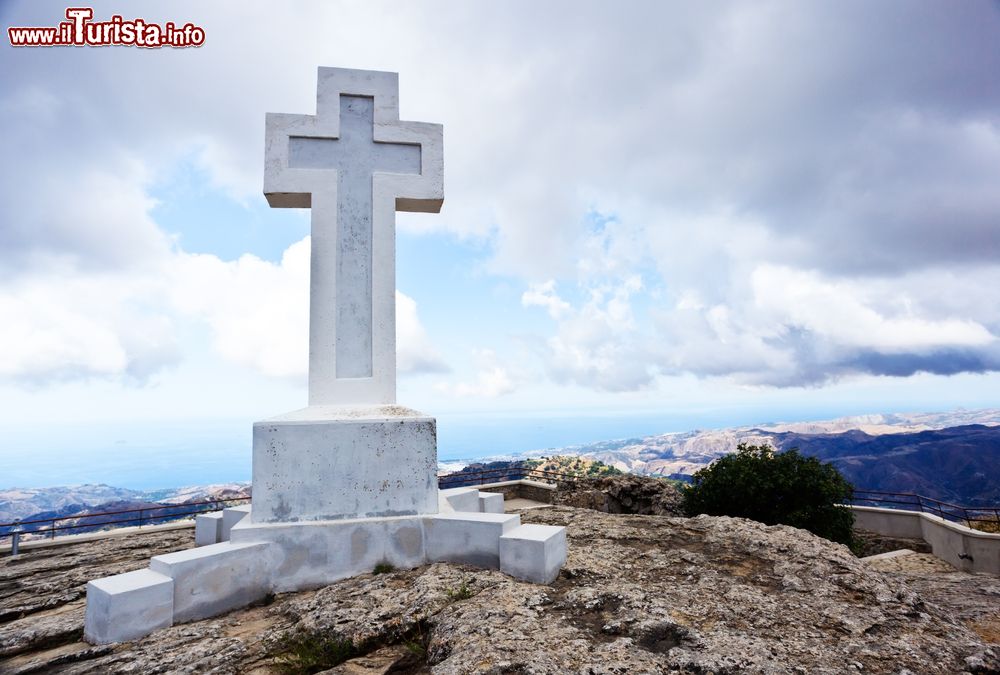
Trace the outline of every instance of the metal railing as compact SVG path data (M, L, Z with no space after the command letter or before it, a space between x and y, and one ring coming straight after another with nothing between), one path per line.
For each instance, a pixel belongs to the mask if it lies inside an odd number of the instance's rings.
M932 514L953 522L963 522L970 528L980 529L983 524L1000 528L1000 507L981 507L961 506L911 493L879 491L856 489L850 504L856 506L870 506L920 512Z
M39 535L43 538L54 538L57 532L64 533L76 530L91 531L102 531L131 525L139 527L163 524L183 519L190 516L214 511L251 500L250 496L229 498L179 504L153 504L141 508L96 512L81 511L77 514L48 518L15 521L7 523L0 523L0 541L7 537L12 537L12 554L25 535Z

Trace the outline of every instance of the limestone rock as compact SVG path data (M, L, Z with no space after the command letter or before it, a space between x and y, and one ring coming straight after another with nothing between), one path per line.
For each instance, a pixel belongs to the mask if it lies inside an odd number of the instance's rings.
M554 503L569 506L591 509L605 513L651 515L682 515L680 506L681 500L680 490L670 481L631 474L594 478L586 478L560 483L553 497Z
M983 573L971 573L960 571L945 561L925 553L917 553L909 555L867 562L869 566L898 578L917 593L928 604L941 613L967 625L987 643L1000 644L1000 577Z
M87 581L98 577L146 568L150 556L193 546L193 529L142 533L121 537L117 536L76 545L58 546L27 551L15 558L0 557L0 659L48 644L60 644L81 638Z

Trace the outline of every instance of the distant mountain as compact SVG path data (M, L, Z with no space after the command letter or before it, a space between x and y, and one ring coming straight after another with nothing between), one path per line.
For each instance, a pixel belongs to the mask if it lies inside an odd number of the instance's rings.
M804 454L833 463L856 487L874 490L911 492L953 503L970 506L1000 506L1000 426L965 425L945 429L873 436L861 431L851 431L838 434L807 434L787 433L774 435L773 445L782 451L796 446Z
M552 454L588 457L629 472L678 478L690 475L723 455L733 452L739 443L768 444L780 450L799 447L802 452L832 462L859 488L888 491L915 492L925 496L971 506L1000 504L1000 409L933 413L871 415L820 422L767 424L760 426L666 434L523 453L526 458Z
M214 484L203 486L195 486L151 491L143 494L145 499L165 504L182 504L197 501L229 499L248 496L250 492L250 483L228 483L224 484Z
M123 500L137 500L142 498L142 492L99 484L40 488L12 488L0 491L0 522L7 522L15 520L25 520L37 513L49 512L67 515L91 506Z

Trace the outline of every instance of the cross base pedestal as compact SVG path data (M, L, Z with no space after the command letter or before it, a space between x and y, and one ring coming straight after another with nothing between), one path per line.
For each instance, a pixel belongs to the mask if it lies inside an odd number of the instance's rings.
M436 419L404 407L391 405L363 407L312 406L256 423L253 428L253 523L291 523L307 521L410 516L437 513Z
M256 523L253 509L227 509L226 515L239 520L230 530L230 540L154 557L148 570L89 582L84 635L89 642L101 644L136 639L173 623L206 618L256 601L273 592L289 592L320 587L356 575L370 572L382 562L404 570L440 560L502 570L522 580L545 584L553 581L566 557L565 531L561 527L522 525L518 514L455 510L475 504L478 510L496 500L470 487L439 491L434 494L441 513L429 515L289 523ZM134 606L154 606L155 612L137 616Z

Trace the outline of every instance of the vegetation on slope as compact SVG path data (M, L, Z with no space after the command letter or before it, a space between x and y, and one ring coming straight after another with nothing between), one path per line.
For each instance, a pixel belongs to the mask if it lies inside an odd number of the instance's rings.
M608 476L623 475L622 471L601 461L574 456L553 456L527 460L522 463L524 467L535 470L559 473L575 476L596 478Z

